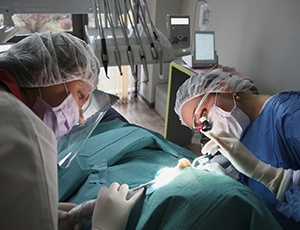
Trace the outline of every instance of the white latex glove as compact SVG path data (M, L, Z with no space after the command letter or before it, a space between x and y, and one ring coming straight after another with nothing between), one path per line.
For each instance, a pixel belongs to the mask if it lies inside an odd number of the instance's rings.
M139 198L143 194L144 188L139 190L131 197L127 201L126 197L129 191L128 185L124 184L120 186L117 182L113 182L109 188L105 187L101 188L98 194L96 205L93 215L92 220L92 230L121 230L125 229L128 219L130 213L134 205Z
M211 132L203 132L207 137L211 139L202 149L202 154L211 154L211 151L216 151L217 148L222 155L226 157L238 171L244 174L249 177L257 180L262 183L276 195L282 182L284 171L282 168L277 169L268 164L264 163L258 159L237 139L233 137L224 131L223 131L216 135Z
M68 203L59 203L58 206L58 229L61 230L80 230L82 225L81 222L75 221L70 217L69 212L70 210L74 209L77 205L78 204Z

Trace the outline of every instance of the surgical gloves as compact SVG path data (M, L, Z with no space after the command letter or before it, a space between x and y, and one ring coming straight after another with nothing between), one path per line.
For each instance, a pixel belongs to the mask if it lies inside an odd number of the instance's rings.
M77 204L67 203L59 203L58 206L58 229L61 230L71 230L69 229L76 230L80 230L82 226L81 221L81 219L77 220L71 215L70 216L70 212L72 212L72 210L77 209L78 205Z
M109 188L105 187L101 188L98 194L96 205L93 215L92 222L92 230L122 230L126 228L127 221L131 211L134 205L141 195L142 195L144 188L137 191L132 197L127 200L126 197L129 191L128 185L124 184L120 186L117 182L113 182Z
M283 182L284 170L281 168L276 168L272 166L261 161L257 158L237 139L222 130L217 136L211 132L205 132L204 134L211 139L202 149L202 154L207 155L213 155L216 151L220 151L222 155L226 157L238 171L249 177L257 180L264 184L265 186L275 194L277 194L282 182Z

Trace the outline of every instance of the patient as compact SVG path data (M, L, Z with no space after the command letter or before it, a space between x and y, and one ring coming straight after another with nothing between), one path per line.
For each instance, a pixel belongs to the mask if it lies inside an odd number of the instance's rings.
M100 189L114 188L114 183L127 184L130 189L159 177L162 173L175 168L177 173L172 170L164 180L146 187L143 197L137 201L128 218L126 229L223 229L226 222L226 229L259 229L263 228L282 229L278 223L264 204L250 189L231 178L201 170L189 166L196 156L189 151L168 141L160 134L132 124L115 119L115 120L98 124L94 131L71 164L67 169L58 168L59 186L59 197L60 201L79 204L96 198ZM91 224L90 220L83 219L83 229L91 229ZM58 154L59 159L64 157L68 152L62 151Z

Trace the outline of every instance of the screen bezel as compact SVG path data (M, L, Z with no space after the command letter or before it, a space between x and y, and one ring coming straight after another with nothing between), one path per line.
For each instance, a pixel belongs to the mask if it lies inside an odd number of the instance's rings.
M192 62L193 67L210 67L214 65L218 64L217 56L215 50L215 35L214 31L195 31L194 34L194 48ZM196 37L200 34L206 34L213 35L213 59L204 59L200 60L196 59L196 51L197 51L199 47L197 47L197 41Z
M191 44L190 41L190 16L188 15L177 15L167 14L166 18L167 24L166 22L167 32L167 37L171 43L172 47L176 49L185 48L189 48Z

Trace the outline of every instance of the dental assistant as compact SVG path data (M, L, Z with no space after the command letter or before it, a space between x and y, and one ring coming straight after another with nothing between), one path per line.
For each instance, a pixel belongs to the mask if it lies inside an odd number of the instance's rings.
M7 51L0 55L0 143L1 147L0 154L0 183L1 187L0 194L0 222L1 229L64 229L57 224L67 218L66 212L76 205L58 203L57 166L57 139L70 131L73 126L83 120L83 109L90 99L91 93L97 86L100 69L99 61L90 48L85 42L67 33L59 32L55 33L49 32L35 34L26 38L15 44ZM116 203L125 203L124 205L129 213L140 193L130 202L115 196ZM110 225L106 220L110 212L103 212L100 216L93 217L98 227L102 224ZM98 212L107 207L97 206L108 197L104 195L96 205ZM127 194L128 186L115 185L114 189L122 188L123 193ZM119 218L127 220L124 215ZM79 225L72 226L77 229Z
M249 80L220 71L211 73L196 75L186 80L177 92L175 111L178 115L183 125L202 133L211 139L202 149L202 154L214 154L218 151L229 160L240 173L240 180L258 194L285 229L300 229L300 122L300 92L284 92L273 95L258 94L256 86ZM211 124L212 129L207 132L202 131L204 121ZM203 167L207 170L219 171L208 165Z

